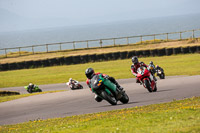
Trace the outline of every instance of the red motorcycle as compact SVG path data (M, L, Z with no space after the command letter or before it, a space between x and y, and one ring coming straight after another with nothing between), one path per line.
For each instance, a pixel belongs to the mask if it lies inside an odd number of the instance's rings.
M155 80L154 80L152 75L150 71L146 68L142 66L138 68L137 71L137 78L138 78L140 83L143 84L144 87L150 92L156 92L157 90L157 88Z

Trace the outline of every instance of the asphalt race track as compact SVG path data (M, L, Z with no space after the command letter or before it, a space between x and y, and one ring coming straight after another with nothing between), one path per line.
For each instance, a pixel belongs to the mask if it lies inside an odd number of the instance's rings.
M118 101L118 105L114 106L111 105L105 101L98 103L94 100L94 95L88 88L85 83L81 83L84 87L84 89L78 90L70 90L65 84L43 85L39 86L43 91L56 90L69 90L68 91L38 95L27 97L6 102L0 103L0 125L13 124L24 122L31 120L43 119L69 116L82 114L99 112L118 109L127 108L138 106L160 103L169 102L175 99L177 100L191 97L196 96L200 96L200 74L195 76L179 76L167 77L163 80L158 79L157 83L158 91L153 93L149 93L142 85L135 83L135 79L122 79L118 81L124 88L128 95L130 100L128 104L122 104ZM0 88L4 90L20 91L20 93L27 93L23 87L16 87L12 88Z

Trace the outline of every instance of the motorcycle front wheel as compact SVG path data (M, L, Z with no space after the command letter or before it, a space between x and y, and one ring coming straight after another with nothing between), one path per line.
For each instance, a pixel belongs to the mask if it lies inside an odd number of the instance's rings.
M149 92L152 92L152 89L148 80L146 79L145 78L144 83L146 87Z
M122 98L119 100L124 104L125 104L129 102L129 98L127 94L125 92L122 94Z
M116 105L117 103L117 101L114 96L112 96L108 94L107 93L106 91L102 91L101 95L103 96L106 101L107 101L112 105Z

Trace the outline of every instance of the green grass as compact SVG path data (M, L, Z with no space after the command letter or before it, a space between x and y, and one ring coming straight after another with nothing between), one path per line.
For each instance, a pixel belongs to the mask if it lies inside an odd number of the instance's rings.
M200 132L200 97L193 97L193 98L177 101L175 100L169 103L157 104L139 107L135 107L131 108L105 112L90 114L73 116L62 118L58 118L43 120L37 120L31 121L24 123L13 125L0 126L0 133L8 133L10 132L15 133L19 133L33 132L31 133L40 132L67 133L111 133L144 133L155 132L159 133L184 132Z
M117 79L131 78L135 77L131 74L130 68L131 64L132 64L131 59L126 59L124 60L119 60L103 62L89 63L85 64L71 65L58 66L42 68L32 69L15 70L11 71L0 72L0 77L1 81L0 84L0 88L6 87L21 86L27 85L27 84L31 82L39 85L44 84L62 83L67 82L70 77L71 77L79 81L85 81L86 79L85 74L85 70L89 67L90 67L94 68L96 72L106 73L107 74L116 78ZM144 61L147 65L151 61L152 61L160 66L163 67L167 76L180 75L200 75L200 54L187 54L183 55L177 55L157 57L153 57L139 58L139 61Z
M11 101L12 100L21 98L35 95L43 94L50 93L54 93L64 91L66 90L58 90L56 91L48 91L35 93L27 94L16 95L4 96L0 96L0 104L2 102Z

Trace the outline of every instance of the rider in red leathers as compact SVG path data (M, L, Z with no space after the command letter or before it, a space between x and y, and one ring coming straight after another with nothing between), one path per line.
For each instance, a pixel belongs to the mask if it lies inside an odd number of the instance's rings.
M136 77L136 83L140 83L138 78L137 77L137 69L142 66L146 67L147 69L148 65L147 65L143 62L139 62L137 56L133 56L132 59L133 64L131 66L131 70L132 74Z

